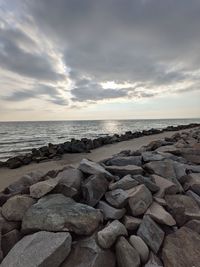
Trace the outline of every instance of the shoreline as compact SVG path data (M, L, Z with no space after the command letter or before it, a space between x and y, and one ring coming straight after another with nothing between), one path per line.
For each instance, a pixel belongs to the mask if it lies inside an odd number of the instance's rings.
M33 162L27 165L22 166L19 168L14 169L10 169L6 167L0 167L0 191L1 191L10 184L15 181L16 181L24 175L30 172L37 170L46 173L51 170L59 170L63 169L67 165L72 165L77 168L78 163L84 158L86 158L98 162L110 157L124 150L138 150L141 146L148 145L152 141L163 139L169 137L178 132L189 131L193 128L188 129L179 130L173 131L167 131L151 135L144 136L112 144L108 144L92 150L91 153L77 153L71 154L69 153L63 154L61 159L53 159L45 161L38 163ZM199 127L197 126L192 128Z
M37 148L32 148L32 152L27 153L14 156L5 161L0 161L0 168L5 167L12 169L18 168L24 165L28 165L34 162L38 163L54 159L56 160L62 158L66 154L71 153L69 154L87 153L92 152L90 151L109 144L113 144L129 140L131 140L145 136L148 136L161 133L188 129L200 126L200 123L192 123L188 124L175 126L168 126L161 129L157 129L153 128L148 130L138 131L133 132L129 131L119 135L120 134L107 135L102 137L94 138L96 139L83 138L80 140L74 138L69 141L63 143L55 144L50 143L46 146L44 146Z

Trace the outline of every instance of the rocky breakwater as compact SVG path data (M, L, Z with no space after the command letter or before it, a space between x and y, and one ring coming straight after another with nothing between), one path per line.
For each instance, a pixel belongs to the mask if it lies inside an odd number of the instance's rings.
M27 174L4 190L0 196L0 224L1 230L0 241L0 254L2 267L124 267L179 267L200 266L200 178L200 129L196 128L186 133L176 134L169 139L156 141L136 151L124 151L98 164L84 158L77 169L69 166L60 171L51 171L45 174L34 172Z
M200 124L191 123L193 124L174 126L169 126L165 128L161 129L153 129L134 132L128 131L121 135L117 134L110 136L99 137L95 139L82 138L81 140L72 139L66 142L58 144L52 144L50 143L46 146L38 148L33 148L31 152L23 155L19 155L11 158L4 162L0 162L0 167L7 167L12 169L35 162L38 163L43 161L47 161L53 159L57 159L61 158L63 154L68 153L88 153L92 150L99 147L109 144L117 143L118 142L125 141L144 136L156 134L161 133L165 131L175 131L192 128L200 126Z

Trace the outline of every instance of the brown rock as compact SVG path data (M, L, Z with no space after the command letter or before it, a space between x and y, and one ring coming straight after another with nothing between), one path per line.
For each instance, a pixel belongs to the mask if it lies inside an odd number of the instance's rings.
M126 215L124 216L122 221L128 231L132 231L137 230L137 229L141 223L142 221L141 219Z
M116 166L112 165L114 166L106 166L106 170L115 175L117 175L121 177L122 177L129 174L134 175L141 174L143 173L143 169L139 166L133 165L120 166Z

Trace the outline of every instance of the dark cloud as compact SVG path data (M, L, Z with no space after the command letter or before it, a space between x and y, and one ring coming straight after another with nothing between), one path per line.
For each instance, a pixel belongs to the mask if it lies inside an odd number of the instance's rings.
M17 90L11 94L3 97L1 98L7 101L23 101L35 98L40 98L43 96L47 97L47 99L46 100L52 103L59 105L64 105L64 106L68 105L68 101L67 101L62 97L58 91L58 90L53 87L45 85L40 85L33 88L34 89L24 90Z

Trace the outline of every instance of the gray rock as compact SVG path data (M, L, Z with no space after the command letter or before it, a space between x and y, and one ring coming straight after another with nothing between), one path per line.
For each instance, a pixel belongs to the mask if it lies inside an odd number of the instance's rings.
M128 197L129 197L127 192L121 189L115 189L117 190L108 191L105 195L106 201L111 205L116 208L122 208L126 205Z
M128 231L132 231L137 230L137 229L141 223L142 221L141 219L126 215L124 216L122 221Z
M117 220L112 221L110 224L100 231L98 232L97 237L98 242L101 247L106 249L111 247L115 242L119 236L127 236L128 234L126 229L124 225Z
M147 262L149 255L149 251L148 247L145 243L140 237L135 235L131 235L129 240L131 245L136 249L140 256L141 261L143 264Z
M107 220L111 219L115 220L116 219L118 220L122 218L126 212L126 209L125 208L119 209L117 209L111 206L104 201L100 201L97 206L98 209L100 209L104 216L104 219Z
M112 183L109 185L109 189L111 190L120 189L127 190L139 184L136 180L131 177L131 175L127 175L125 176L118 181L114 183Z
M75 202L73 199L65 197L60 194L52 194L42 198L27 211L24 216L22 222L22 230L25 232L36 231L40 230L53 231L71 231L81 235L88 235L92 233L98 226L102 219L102 215L100 211L93 208L87 205Z
M186 227L183 227L173 233L168 235L165 239L163 246L162 253L162 257L164 264L165 267L184 267L195 266L195 267L199 266L200 260L200 249L199 251L200 243L200 235L190 229Z
M47 179L49 180L42 181L34 184L30 186L30 196L34 198L40 198L50 192L55 188L58 183L56 179Z
M181 226L185 224L188 220L195 219L200 219L200 210L198 205L193 199L188 196L184 195L166 195L165 199L167 204L167 209L176 221L178 226Z
M105 250L99 247L93 236L90 237L73 243L71 252L69 256L66 259L61 266L62 267L115 267L115 257L113 253L109 249Z
M106 170L115 175L117 175L121 177L122 177L129 174L133 175L142 174L143 174L143 170L140 166L132 165L120 166L116 166L112 165L114 166L106 166Z
M157 222L161 224L164 224L170 226L176 225L176 221L174 219L162 206L155 202L153 202L146 212L145 214L149 215L149 216Z
M156 182L153 182L151 177L147 177L140 175L134 175L133 178L134 179L140 184L144 184L150 191L154 193L158 191L159 191L160 188L154 183Z
M56 186L51 193L56 194L62 194L66 197L69 197L74 198L78 197L79 193L77 189L73 187L67 185L67 184L60 182L56 185Z
M200 233L200 220L190 220L192 221L188 221L184 226L189 228L198 233L199 235Z
M21 221L25 212L29 209L28 208L32 206L35 202L36 201L27 195L17 195L8 199L6 203L2 206L2 214L7 220L14 221Z
M113 176L112 174L107 171L99 164L95 162L91 161L87 159L82 159L81 163L80 161L79 170L80 170L84 173L92 175L95 174L101 173L105 175L107 179L112 180Z
M160 197L161 198L165 196L165 194L177 194L175 193L179 192L179 188L176 184L169 180L157 175L152 175L152 177L154 180L156 184L160 189L159 190L155 195L156 197Z
M142 164L142 160L141 162L142 157L140 156L127 156L121 157L123 156L116 156L118 157L114 157L110 159L106 162L106 165L124 166L130 165L134 165L141 166Z
M139 267L140 265L140 257L136 249L132 246L129 243L124 237L120 237L117 242L115 248L115 249L117 260L118 267Z
M21 235L19 231L16 229L13 230L7 233L2 236L2 249L4 257L5 257L15 244L21 239Z
M21 225L20 221L9 221L5 219L1 213L1 209L0 212L0 221L1 233L4 234L5 234L15 229L19 229L20 227L20 223Z
M127 192L129 196L129 200L128 200L132 215L134 216L138 216L144 214L148 208L151 204L153 200L151 192L148 189L145 185L139 185L135 187L126 191Z
M152 161L160 161L166 158L162 155L158 153L153 151L154 152L150 151L147 151L142 153L142 158L145 163Z
M198 205L200 208L200 196L193 192L194 191L188 190L186 193L186 195L190 197L195 200L195 201Z
M185 182L183 184L184 191L185 190L191 190L196 193L196 194L200 196L200 173L191 173L186 176L182 177L181 181Z
M153 252L157 254L157 253L159 250L164 238L164 231L152 220L150 216L146 215L143 218L142 223L141 223L137 232L137 235L141 237L146 244L150 247Z
M86 204L90 205L91 206L95 206L103 196L106 192L108 187L108 182L106 178L105 179L105 175L100 173L101 174L96 174L91 176L83 182L82 187L83 198L84 198Z
M151 251L149 255L149 259L148 262L143 266L146 267L163 267L163 265L159 258L152 252Z
M68 255L70 251L71 247L71 237L69 233L53 233L43 231L30 235L26 236L22 239L12 248L8 254L4 259L0 267L26 267L24 266L31 267L59 267L63 261Z

